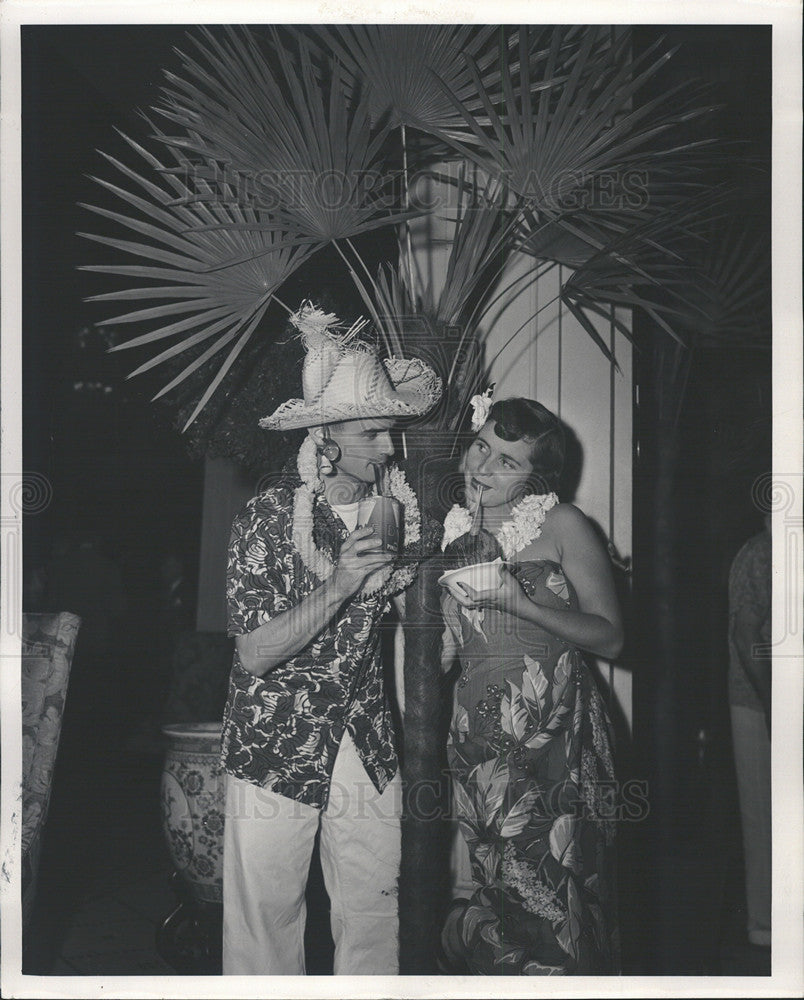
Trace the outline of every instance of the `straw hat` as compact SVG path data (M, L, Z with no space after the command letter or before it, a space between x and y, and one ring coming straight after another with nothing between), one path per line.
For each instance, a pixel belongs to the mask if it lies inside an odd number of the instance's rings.
M325 314L306 301L290 320L299 330L307 353L303 364L302 381L303 399L291 399L281 404L274 413L260 420L260 427L273 430L288 430L355 419L418 417L430 410L440 398L442 383L436 372L419 359L380 358L372 347L354 339L367 323L361 320L340 337L331 332L338 319L332 314Z

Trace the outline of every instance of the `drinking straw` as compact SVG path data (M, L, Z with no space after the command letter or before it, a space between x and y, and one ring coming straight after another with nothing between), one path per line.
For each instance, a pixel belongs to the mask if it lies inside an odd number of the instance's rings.
M381 463L372 463L374 470L376 487L378 496L383 496L384 492L383 473Z
M478 534L480 528L481 510L482 492L486 487L482 484L478 484L480 488L477 504L470 529L470 535L474 536Z

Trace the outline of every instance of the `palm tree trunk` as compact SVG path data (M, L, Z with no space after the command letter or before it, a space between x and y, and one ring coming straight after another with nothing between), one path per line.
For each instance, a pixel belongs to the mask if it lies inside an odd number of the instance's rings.
M436 943L439 939L443 901L448 889L449 860L446 821L447 788L443 767L442 700L440 663L442 622L439 608L437 579L442 570L439 558L432 558L421 565L417 579L406 594L405 707L404 721L402 855L399 898L400 918L400 973L410 975L433 974L436 970Z
M644 772L639 776L649 782L650 815L641 835L647 867L639 890L641 919L634 922L635 932L643 937L641 962L647 962L649 972L668 968L666 914L673 911L669 902L678 891L677 878L672 877L668 860L673 853L673 821L678 787L679 747L679 672L678 527L678 492L679 430L675 419L680 385L672 356L656 338L646 351L640 378L640 402L637 421L639 448L636 466L635 527L635 600L641 629L636 637L641 668L635 679L635 759L642 759Z
M452 501L445 487L456 463L445 454L441 455L431 430L421 427L408 430L407 476L419 497L422 514L422 541L426 558L420 565L416 580L406 593L404 739L402 757L403 798L402 847L399 900L400 926L400 973L418 976L436 972L436 950L449 889L449 789L446 773L447 706L440 664L443 626L438 579L445 566L439 550L444 516ZM441 450L446 450L442 433Z

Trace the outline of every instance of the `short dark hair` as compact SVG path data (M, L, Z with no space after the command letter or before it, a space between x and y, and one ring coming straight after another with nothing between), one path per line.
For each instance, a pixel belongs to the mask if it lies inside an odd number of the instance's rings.
M510 441L523 440L532 444L531 461L533 468L529 481L530 488L538 494L557 490L565 459L565 439L561 423L555 415L541 404L528 398L513 397L495 402L491 408L488 419L494 423L494 433L503 440Z

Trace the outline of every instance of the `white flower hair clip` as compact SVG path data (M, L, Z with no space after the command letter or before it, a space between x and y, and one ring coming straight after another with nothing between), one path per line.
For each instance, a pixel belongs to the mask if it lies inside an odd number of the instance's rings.
M471 422L471 429L473 433L477 433L483 426L487 420L492 406L492 396L494 385L490 385L483 394L478 394L472 397L469 402L473 409L473 414Z

